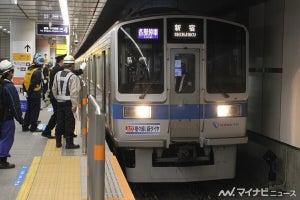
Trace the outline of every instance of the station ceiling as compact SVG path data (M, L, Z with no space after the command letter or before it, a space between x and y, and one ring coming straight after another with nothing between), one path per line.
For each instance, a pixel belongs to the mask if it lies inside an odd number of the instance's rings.
M94 43L100 35L104 33L112 24L119 20L154 13L167 12L171 13L194 14L207 16L222 17L234 12L238 12L249 7L249 6L263 2L268 0L67 0L70 20L70 36L71 52L75 57L79 56L88 49L90 45ZM34 20L38 24L63 24L63 21L58 0L0 0L0 31L9 34L9 25L11 19L23 19ZM74 44L76 39L79 44Z

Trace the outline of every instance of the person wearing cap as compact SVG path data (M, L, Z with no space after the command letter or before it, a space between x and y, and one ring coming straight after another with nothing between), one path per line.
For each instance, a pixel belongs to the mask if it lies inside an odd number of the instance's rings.
M25 74L23 86L23 88L25 95L24 95L27 99L27 109L25 114L24 121L22 128L24 132L28 131L35 132L41 132L42 130L37 128L41 104L41 99L42 79L42 75L41 68L43 67L44 63L44 58L41 56L37 56L34 60L34 62L28 69Z
M57 103L54 97L53 96L52 89L54 77L55 76L57 72L61 71L64 69L64 65L63 60L66 55L65 53L64 55L60 55L56 57L55 56L56 62L56 63L54 67L52 69L50 74L49 85L49 93L50 101L52 105L53 109L53 113L50 118L47 125L46 126L45 130L42 132L42 136L45 137L49 136L56 125L57 117L57 112L56 105ZM83 74L83 70L85 69L85 66L84 66L77 70L73 70L73 72L75 75L79 75Z
M15 130L15 126L14 117L21 125L23 122L22 114L19 96L17 91L15 87L12 82L12 80L14 73L14 67L10 61L6 60L0 61L0 85L1 83L0 92L0 100L2 107L3 105L4 110L1 110L0 133L0 169L6 169L13 168L16 166L6 161L10 156L9 152L12 146L14 141Z
M54 78L52 89L53 95L57 102L57 123L55 131L56 141L56 147L59 148L62 146L61 140L63 135L66 140L66 144L65 149L75 149L80 147L80 145L74 144L73 139L74 138L75 122L74 114L77 109L80 87L80 79L72 72L75 68L75 61L74 56L68 55L64 57L64 70L57 72Z

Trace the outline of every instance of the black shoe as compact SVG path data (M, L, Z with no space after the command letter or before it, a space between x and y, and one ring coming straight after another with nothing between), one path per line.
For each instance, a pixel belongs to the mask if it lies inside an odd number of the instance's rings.
M46 134L42 133L41 136L46 137L49 139L54 139L56 137L51 135L52 134Z
M56 143L56 148L61 148L62 147L62 143Z
M66 144L65 148L68 149L75 149L80 148L80 145L72 144Z
M29 131L30 129L27 127L22 127L22 131L25 132Z
M6 169L15 168L15 165L13 164L9 164L11 163L7 162L7 158L5 157L3 158L1 158L0 163L0 169Z
M36 128L37 129L30 129L30 132L42 132L44 130L40 129Z

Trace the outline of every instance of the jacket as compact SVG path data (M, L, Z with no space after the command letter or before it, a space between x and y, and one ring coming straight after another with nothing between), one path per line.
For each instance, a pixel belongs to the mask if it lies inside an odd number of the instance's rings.
M23 122L21 107L19 96L19 95L15 87L11 81L6 79L5 78L6 83L3 86L1 97L3 101L3 104L7 106L8 108L8 113L6 119L7 120L8 120L15 118L21 125Z

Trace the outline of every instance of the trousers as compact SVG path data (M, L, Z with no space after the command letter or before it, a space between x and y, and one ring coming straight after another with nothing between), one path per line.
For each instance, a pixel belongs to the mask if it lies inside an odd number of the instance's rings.
M55 134L58 138L59 137L62 135L66 138L72 138L74 137L75 123L75 119L72 110L72 105L71 101L68 101L64 102L57 102L57 121L56 125Z
M0 128L0 157L10 157L10 156L9 152L12 146L14 141L15 131L15 123L13 119L9 120L7 120L3 122Z

